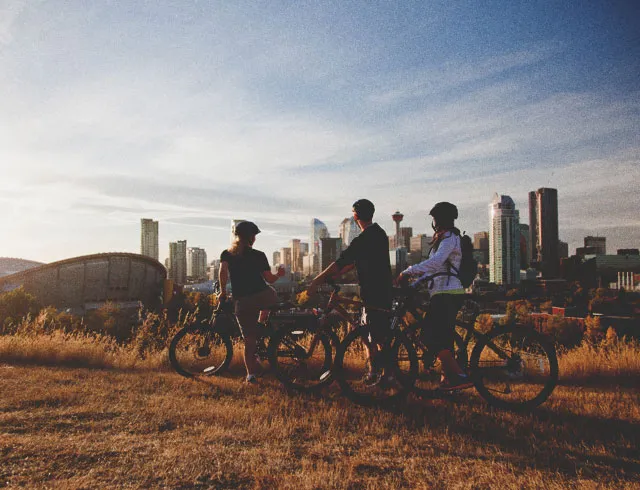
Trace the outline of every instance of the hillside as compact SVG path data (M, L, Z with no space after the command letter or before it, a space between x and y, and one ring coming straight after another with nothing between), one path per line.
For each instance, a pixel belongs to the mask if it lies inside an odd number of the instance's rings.
M18 258L14 258L0 257L0 276L8 275L26 270L44 264L41 262L27 260Z
M638 391L622 387L560 386L548 402L533 414L516 414L489 409L472 391L452 401L423 401L411 399L399 409L363 408L349 402L333 387L317 397L287 394L271 376L261 379L261 386L243 386L241 369L222 377L191 381L168 372L41 367L0 364L0 486L39 488L179 488L183 489L234 488L346 489L411 488L549 488L637 488L640 469L638 430L640 419Z

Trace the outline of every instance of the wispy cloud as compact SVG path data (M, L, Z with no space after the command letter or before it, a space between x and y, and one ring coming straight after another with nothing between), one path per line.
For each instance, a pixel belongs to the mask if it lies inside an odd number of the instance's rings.
M0 51L2 50L2 46L10 44L13 40L14 37L15 25L18 21L21 13L25 8L27 4L27 0L4 0L0 6Z

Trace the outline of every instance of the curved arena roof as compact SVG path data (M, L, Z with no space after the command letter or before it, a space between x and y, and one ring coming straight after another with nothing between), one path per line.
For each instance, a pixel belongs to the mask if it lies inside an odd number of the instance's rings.
M41 304L63 307L84 307L89 303L141 301L148 306L157 304L160 300L167 274L164 266L156 260L139 254L114 252L90 255L72 258L36 267L0 278L0 292L10 291L21 286L36 297Z

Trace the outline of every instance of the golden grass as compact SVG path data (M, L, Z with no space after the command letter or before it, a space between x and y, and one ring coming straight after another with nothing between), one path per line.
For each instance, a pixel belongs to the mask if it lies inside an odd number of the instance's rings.
M85 334L70 334L58 331L33 335L14 335L0 336L0 362L57 366L127 369L141 368L146 369L169 369L166 350L145 354L144 358L140 356L139 350L133 345L120 345L111 338L105 336Z
M267 374L258 387L244 385L240 346L236 346L234 359L228 375L193 381L170 373L164 350L141 359L135 346L121 346L103 337L55 333L0 337L0 487L65 488L320 488L640 488L640 396L638 389L640 349L637 343L615 343L601 349L585 344L560 356L561 383L548 401L532 414L518 414L493 410L472 391L448 400L425 401L412 397L393 409L358 407L344 398L334 384L317 397L287 394L276 380ZM605 376L608 386L579 382ZM618 378L636 380L629 388L615 383Z
M0 486L43 488L348 488L637 488L640 457L638 450L639 398L635 391L559 387L547 404L531 415L492 411L474 394L463 395L456 401L423 402L412 398L396 409L362 408L348 402L332 387L319 397L289 396L269 377L262 379L260 387L244 386L236 376L193 381L168 373L19 366L0 368Z
M584 342L578 347L559 354L559 367L561 380L585 381L601 379L640 381L640 342L633 340L629 341L611 340L609 342L598 345L588 342Z

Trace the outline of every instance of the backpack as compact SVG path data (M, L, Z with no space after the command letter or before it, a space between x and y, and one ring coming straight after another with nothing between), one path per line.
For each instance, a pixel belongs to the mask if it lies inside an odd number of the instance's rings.
M473 282L477 274L478 266L478 262L473 256L474 247L470 237L463 232L463 235L460 235L460 241L462 257L461 259L460 270L456 269L449 261L449 266L453 269L464 288L468 288Z

